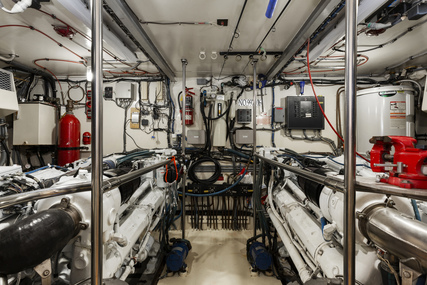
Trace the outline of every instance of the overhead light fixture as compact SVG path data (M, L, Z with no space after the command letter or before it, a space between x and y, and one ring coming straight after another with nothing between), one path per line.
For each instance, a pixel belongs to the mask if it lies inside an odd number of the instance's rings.
M103 23L103 39L105 43L112 47L115 51L119 58L124 59L129 62L137 62L137 58L134 52L133 52L122 43L122 40L113 33ZM80 0L71 1L69 0L57 0L60 4L76 17L85 25L90 29L92 24L91 17L91 13L89 8Z
M319 43L319 44L314 47L310 50L310 58L314 59L318 58L321 54L331 47L337 41L344 36L345 32L345 19L343 18L335 27L332 31L325 36ZM388 0L365 0L360 2L358 9L357 24L361 23L363 20L385 4Z

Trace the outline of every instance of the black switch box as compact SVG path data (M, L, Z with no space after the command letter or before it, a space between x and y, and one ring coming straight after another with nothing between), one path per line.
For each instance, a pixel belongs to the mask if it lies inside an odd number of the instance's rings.
M324 130L324 118L322 113L314 96L287 96L286 99L286 124L288 129L296 129L303 130L301 129L314 130ZM325 109L324 96L318 96L319 101L324 111Z

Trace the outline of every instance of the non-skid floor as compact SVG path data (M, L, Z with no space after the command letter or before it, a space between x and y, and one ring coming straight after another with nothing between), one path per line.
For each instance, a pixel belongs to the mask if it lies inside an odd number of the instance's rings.
M185 237L190 241L193 247L186 260L189 270L187 277L176 275L159 280L159 285L165 285L169 284L178 285L182 284L189 285L247 285L258 284L262 285L281 284L281 282L274 277L267 276L261 273L258 277L251 277L250 266L246 258L246 240L252 236L253 231L240 231L210 230L199 231L193 230L188 230ZM171 232L171 237L180 237L181 232Z

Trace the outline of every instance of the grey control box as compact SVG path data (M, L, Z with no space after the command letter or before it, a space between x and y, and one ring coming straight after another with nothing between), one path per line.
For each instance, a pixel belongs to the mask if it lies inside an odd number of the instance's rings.
M247 129L237 129L235 135L235 143L240 144L253 144L253 130Z
M286 99L286 124L288 129L295 129L320 130L324 130L324 118L322 113L314 96L287 96ZM318 96L318 98L323 110L325 109L324 98L323 96Z
M281 123L285 122L285 109L281 107L277 107L273 109L273 118L275 123Z
M244 124L251 123L252 121L252 109L237 109L236 112L236 122L240 124Z
M187 133L187 142L188 144L197 145L201 145L205 144L206 141L205 136L205 131L203 130L188 130Z

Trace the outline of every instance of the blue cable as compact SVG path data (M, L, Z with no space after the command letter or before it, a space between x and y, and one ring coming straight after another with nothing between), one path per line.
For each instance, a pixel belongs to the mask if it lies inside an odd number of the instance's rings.
M324 228L327 224L327 221L325 217L321 217L320 221L321 223L321 227L322 235L323 239L327 242L331 241L330 240L326 240L323 235Z
M416 200L412 199L411 199L411 203L415 214L415 218L419 221L421 221L421 217L419 211L418 206L416 202Z
M344 166L344 164L337 161L330 157L327 157L328 159L336 163L337 164ZM356 166L362 166L366 167L370 169L371 167L364 164L356 164Z
M244 177L246 175L247 169L245 169L245 170L241 177L234 183L230 186L220 191L214 193L200 194L186 193L186 196L197 197L215 196L223 193L231 189L237 185ZM182 192L178 191L179 194L182 194Z
M26 174L29 174L43 170L49 168L49 166L45 166L40 168L24 173Z
M274 139L275 139L274 123L275 103L275 97L274 86L272 86L272 114L271 123L272 133L271 138L272 146L275 147L276 147Z
M67 169L67 168L55 165L51 165L49 166L45 166L28 172L25 172L25 174L31 174L48 168L55 168L60 170L69 171L69 169Z
M175 106L171 96L170 89L170 80L168 77L167 82L167 87L169 99L171 103L173 108L172 107L173 112L172 117L172 121L171 132L174 133L174 127L175 111Z

